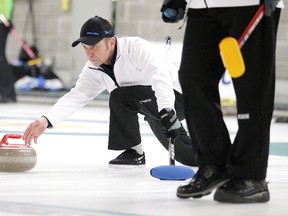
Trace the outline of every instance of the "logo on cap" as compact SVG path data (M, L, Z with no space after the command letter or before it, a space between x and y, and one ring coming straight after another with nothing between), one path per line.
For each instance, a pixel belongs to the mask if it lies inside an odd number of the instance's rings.
M86 32L86 36L87 35L99 36L99 33L97 32Z
M111 31L105 30L104 31L105 36L106 35L110 35L111 33Z

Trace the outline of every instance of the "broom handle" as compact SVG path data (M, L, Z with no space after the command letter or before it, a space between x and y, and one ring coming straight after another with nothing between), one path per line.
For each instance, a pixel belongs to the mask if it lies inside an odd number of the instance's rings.
M175 140L171 138L168 138L168 142L169 154L169 164L171 165L175 165Z
M168 143L169 159L169 164L171 165L175 165L175 139L174 141L171 137L169 138L168 139ZM166 61L167 65L169 63L168 61L168 57L170 51L171 53L171 46L172 40L170 36L167 36L166 39Z
M29 56L32 60L33 59L36 57L34 53L27 45L19 35L18 33L13 26L12 27L10 23L3 14L0 14L0 18L1 20L7 28L11 27L10 30L11 34L13 35L20 44L25 51Z
M250 22L239 39L238 42L240 49L241 49L250 36L251 34L254 30L258 24L261 20L264 14L264 4L262 4Z

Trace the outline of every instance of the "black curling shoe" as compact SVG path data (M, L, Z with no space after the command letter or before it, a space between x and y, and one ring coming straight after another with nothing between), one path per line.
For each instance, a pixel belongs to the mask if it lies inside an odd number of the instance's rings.
M214 166L207 165L205 166L201 166L190 182L187 185L181 186L177 189L177 197L182 198L200 198L203 196L210 194L215 188L219 187L228 181L228 179L226 173L225 168L221 168Z
M268 189L267 182L264 180L256 181L258 180L245 180L233 178L225 184L216 190L215 194L214 195L214 200L219 202L230 203L259 203L268 202L270 199L270 194Z
M116 166L127 167L136 167L134 166L141 167L145 167L145 153L141 154L137 153L136 150L132 149L127 149L114 159L109 162L109 166L113 166L118 167Z

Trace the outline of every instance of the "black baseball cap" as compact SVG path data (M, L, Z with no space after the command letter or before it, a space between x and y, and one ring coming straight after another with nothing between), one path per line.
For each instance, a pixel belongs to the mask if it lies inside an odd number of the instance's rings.
M106 37L110 37L114 36L114 33L111 25L107 20L102 18L98 16L95 16L86 21L83 25L80 32L80 38L75 41L72 43L72 47L76 46L81 42L88 45L94 45L98 43L101 40Z

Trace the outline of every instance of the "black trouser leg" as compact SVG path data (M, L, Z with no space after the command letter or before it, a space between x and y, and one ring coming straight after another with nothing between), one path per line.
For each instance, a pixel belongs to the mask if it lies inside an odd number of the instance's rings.
M246 67L245 75L239 79L234 79L233 82L237 99L238 119L239 130L232 146L228 160L228 169L231 175L239 178L260 180L265 179L267 170L269 153L270 133L270 127L274 106L275 80L275 57L276 35L280 13L280 9L278 9L270 16L264 16L247 41L241 50ZM247 9L247 13L241 13L246 16L250 13L250 17L255 14L257 7L253 9ZM241 15L239 12L239 16L236 13L235 17L240 17Z
M16 96L14 86L14 82L13 73L11 68L7 61L5 51L6 47L6 43L8 31L6 27L2 24L0 24L0 99L5 100L5 99L16 100Z
M183 92L184 107L187 124L193 145L198 149L198 159L199 165L225 165L227 162L227 156L231 143L225 123L223 119L220 104L220 97L218 89L218 84L225 70L223 66L219 51L218 45L223 36L221 34L221 26L210 17L205 14L207 10L203 10L203 14L197 10L189 10L188 13L187 25L185 33L180 70L179 71L179 78Z
M132 87L120 87L122 88L117 88L111 92L110 97L109 103L110 111L109 138L108 145L108 149L115 150L122 150L130 148L137 145L141 143L141 139L139 127L138 116L139 108L140 104L133 94L139 91L138 88ZM140 93L138 96L140 97Z
M132 86L130 87L124 87L118 88L111 92L110 101L110 121L109 144L109 149L117 150L121 150L133 147L141 142L141 137L139 129L138 113L145 115L145 119L149 124L153 132L162 145L168 150L168 141L164 130L158 117L158 110L156 100L154 93L150 87L140 86ZM180 162L187 165L194 166L197 164L195 158L190 138L184 128L182 126L181 135L176 141L175 146L175 159ZM180 120L183 120L183 108L181 111L181 97L176 92L176 111L179 116Z
M241 77L233 80L237 100L238 122L239 129L233 144L231 144L228 131L223 120L220 104L218 85L220 78L225 70L223 66L219 50L219 42L228 35L238 39L256 12L259 6L251 6L216 9L212 8L208 10L189 9L179 76L183 92L187 124L193 143L199 147L199 165L228 165L228 172L232 177L247 179L265 179L269 152L270 124L273 112L275 75L275 53L276 35L279 17L278 8L271 17L263 17L241 50L246 67L245 74Z

